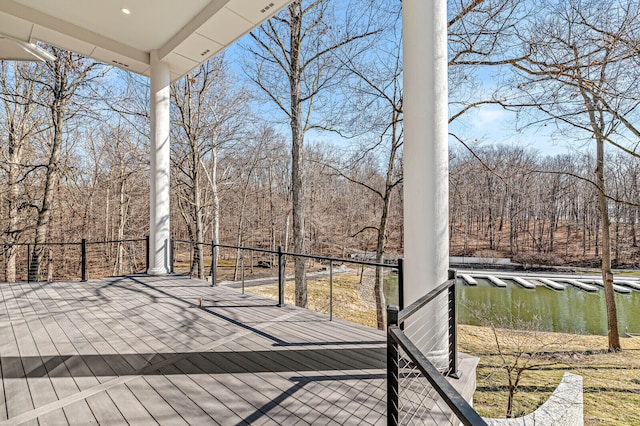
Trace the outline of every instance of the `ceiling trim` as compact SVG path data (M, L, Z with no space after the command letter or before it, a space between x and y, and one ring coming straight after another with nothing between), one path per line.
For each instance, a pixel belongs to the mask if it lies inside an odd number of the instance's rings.
M213 0L204 8L166 43L159 49L159 59L163 59L172 52L184 41L218 12L230 1L228 0Z
M134 48L73 24L46 14L39 11L17 3L11 0L2 0L0 3L0 11L21 18L34 24L40 26L50 29L105 49L146 64L150 63L149 53ZM24 40L30 42L32 40Z

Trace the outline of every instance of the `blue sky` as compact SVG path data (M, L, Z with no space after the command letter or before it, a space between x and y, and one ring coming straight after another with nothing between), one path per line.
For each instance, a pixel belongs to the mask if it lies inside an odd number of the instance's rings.
M515 112L505 110L501 106L492 105L486 105L468 112L450 126L450 131L455 133L466 141L473 143L480 143L484 145L513 145L517 144L538 150L542 155L553 155L571 152L584 145L573 141L568 141L556 132L553 124L540 128L529 128L517 131L516 126L517 117ZM451 137L450 144L453 147L461 144Z
M554 126L550 122L546 127L534 128L516 129L517 114L495 105L486 105L468 112L451 125L449 129L471 144L479 143L485 145L503 144L507 145L520 144L536 150L543 155L555 155L574 151L585 148L585 144L574 141L569 141L555 130ZM227 49L226 53L229 63L239 79L244 82L253 90L257 90L247 78L243 69L242 50L241 44L250 42L247 35L239 42ZM289 132L286 119L272 105L255 102L254 107L260 115L271 121L275 128L288 138ZM477 77L475 91L484 93L476 96L489 98L496 86L499 70L489 69L481 71ZM307 136L308 142L327 141L341 147L346 147L353 141L342 139L336 134L325 132L310 132ZM450 144L452 149L460 147L459 142L451 137Z

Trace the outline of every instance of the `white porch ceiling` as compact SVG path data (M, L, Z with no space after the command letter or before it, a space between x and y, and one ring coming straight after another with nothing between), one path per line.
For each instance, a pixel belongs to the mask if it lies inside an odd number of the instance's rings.
M43 42L87 56L108 64L141 74L149 75L150 51L158 49L160 58L169 64L172 81L181 77L262 23L292 0L99 0L0 0L0 59L31 59L28 53L21 50L11 39L28 43ZM122 9L128 9L130 14L123 13Z

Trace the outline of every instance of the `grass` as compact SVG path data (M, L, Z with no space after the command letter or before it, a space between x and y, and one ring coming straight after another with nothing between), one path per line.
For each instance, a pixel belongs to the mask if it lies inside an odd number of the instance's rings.
M621 424L640 425L640 337L622 338L623 353L607 353L607 336L580 335L545 332L520 332L500 329L498 333L502 340L505 354L518 349L514 346L534 343L540 353L532 363L540 366L525 373L514 401L514 414L521 415L530 413L547 400L560 381L565 371L583 376L584 390L584 416L586 425L616 425ZM504 417L507 403L507 377L495 343L495 337L491 328L460 324L458 338L459 350L480 358L477 374L477 389L474 395L474 408L485 417ZM365 301L359 289L359 275L348 274L334 277L334 316L372 327L376 327L375 306L369 301ZM329 314L329 278L308 281L308 300L310 309ZM277 299L277 284L246 288L247 292ZM290 280L285 287L285 299L288 304L294 304L294 284Z
M520 392L516 393L514 413L531 413L549 397L561 379L564 372L568 371L583 376L584 396L585 425L619 424L640 424L640 337L622 338L623 352L607 353L607 336L576 335L544 332L536 332L536 338L548 345L549 350L537 356L541 367L524 373ZM459 350L480 357L477 373L477 389L474 395L474 406L484 417L503 417L506 410L507 394L507 377L496 349L495 338L491 328L463 325L459 325ZM498 330L501 335L518 333L513 331Z
M359 290L359 276L350 275L339 275L333 277L333 316L343 319L376 328L375 306L363 299ZM329 277L308 281L307 287L308 297L308 308L314 311L329 314ZM245 288L246 292L275 299L277 298L277 284ZM294 304L295 287L293 281L286 281L285 286L285 303Z

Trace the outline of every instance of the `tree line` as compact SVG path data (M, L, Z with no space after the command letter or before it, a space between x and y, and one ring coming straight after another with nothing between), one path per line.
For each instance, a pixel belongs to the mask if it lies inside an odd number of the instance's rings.
M601 218L598 206L598 190L588 178L588 171L595 170L595 159L590 153L574 153L551 156L542 155L534 149L516 146L499 145L494 147L477 147L473 154L465 150L452 151L450 166L450 248L452 256L507 257L526 265L566 265L598 267L602 251ZM640 251L638 245L640 189L637 184L640 171L636 160L623 153L612 153L608 161L616 165L607 182L607 193L622 196L631 203L612 203L609 208L612 226L612 260L615 267L637 268Z

